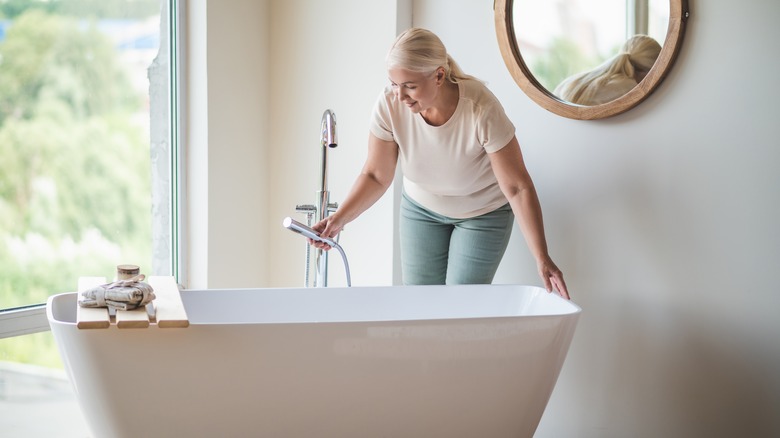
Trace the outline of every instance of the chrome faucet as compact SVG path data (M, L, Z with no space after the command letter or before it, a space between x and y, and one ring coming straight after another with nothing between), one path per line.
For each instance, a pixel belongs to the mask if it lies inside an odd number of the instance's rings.
M330 203L330 193L328 189L328 149L337 147L338 144L335 113L328 108L322 115L320 144L321 148L321 166L320 189L316 193L317 200L315 205L308 204L296 206L296 211L307 214L308 227L312 225L313 217L318 222L324 219L337 209L338 203ZM327 287L328 275L328 252L320 249L315 249L315 270L314 287ZM311 249L307 242L306 248L304 286L309 287L309 280Z

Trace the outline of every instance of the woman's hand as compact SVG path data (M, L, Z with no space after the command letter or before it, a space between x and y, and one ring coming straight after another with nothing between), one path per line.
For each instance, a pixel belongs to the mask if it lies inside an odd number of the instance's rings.
M564 298L569 301L570 297L561 271L549 257L541 258L537 263L538 270L540 277L541 277L548 292L556 291Z
M338 235L343 228L344 224L339 220L336 214L334 214L313 225L312 229L316 231L322 238L330 238L332 241ZM324 242L307 239L312 246L326 251L331 249L332 247Z

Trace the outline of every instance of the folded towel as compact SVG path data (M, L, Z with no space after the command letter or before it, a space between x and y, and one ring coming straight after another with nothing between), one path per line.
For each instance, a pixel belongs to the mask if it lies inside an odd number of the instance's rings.
M117 281L92 288L82 292L78 302L81 307L106 307L121 310L132 310L136 308L144 306L156 298L153 292L153 288L147 283L143 283L145 276L141 274L129 279Z

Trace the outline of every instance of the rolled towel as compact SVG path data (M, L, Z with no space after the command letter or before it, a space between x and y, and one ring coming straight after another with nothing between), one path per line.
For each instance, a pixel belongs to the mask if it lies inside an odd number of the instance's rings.
M146 305L156 298L154 294L153 289L148 283L143 283L145 275L141 274L129 279L121 280L91 288L82 292L78 302L81 307L104 307L113 308L119 310L132 310Z

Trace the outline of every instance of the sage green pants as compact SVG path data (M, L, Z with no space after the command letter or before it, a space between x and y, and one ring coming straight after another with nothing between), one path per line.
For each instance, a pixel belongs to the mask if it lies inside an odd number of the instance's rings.
M430 211L411 200L404 193L400 207L400 221L399 225L403 284L408 285L437 284L490 284L506 249L514 223L514 215L509 204L483 215L466 219L454 219Z

